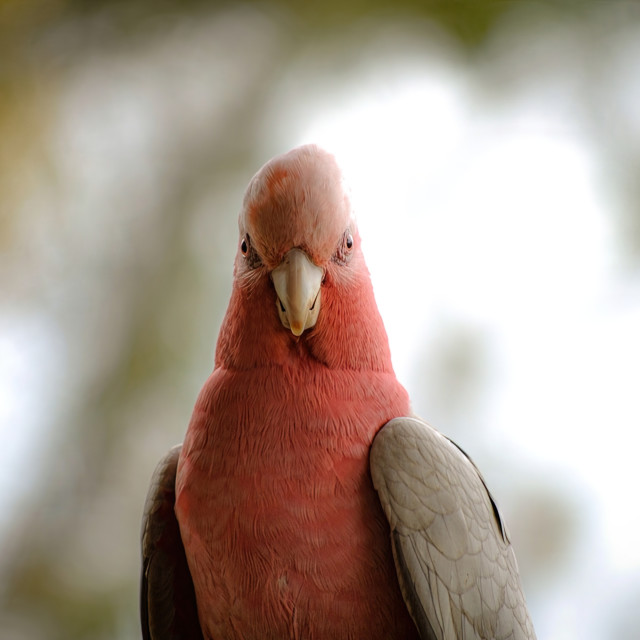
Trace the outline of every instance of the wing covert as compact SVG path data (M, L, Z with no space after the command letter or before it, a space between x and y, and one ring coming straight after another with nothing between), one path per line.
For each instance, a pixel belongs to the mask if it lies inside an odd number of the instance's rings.
M198 640L203 638L198 619L194 589L186 558L177 520L174 512L176 468L182 445L177 445L168 452L155 469L145 503L142 527L142 566L140 600L142 635L144 640Z
M535 633L527 610L514 552L496 506L477 468L458 446L424 422L414 418L396 418L383 427L374 440L370 459L372 478L391 528L391 542L400 587L414 621L424 639L453 640L461 638L495 640L534 640Z

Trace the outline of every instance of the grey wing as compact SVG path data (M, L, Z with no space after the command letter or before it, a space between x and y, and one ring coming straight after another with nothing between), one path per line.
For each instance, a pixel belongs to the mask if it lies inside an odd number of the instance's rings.
M386 424L377 435L372 446L370 461L372 478L391 528L391 542L400 587L408 609L423 639L452 640L460 639L535 640L535 633L527 610L514 552L496 506L477 468L458 446L422 421L412 418L397 418Z
M140 600L142 634L143 640L197 640L203 638L198 618L193 582L189 571L177 520L174 513L176 472L181 444L169 451L155 469L145 504L142 528L142 566Z

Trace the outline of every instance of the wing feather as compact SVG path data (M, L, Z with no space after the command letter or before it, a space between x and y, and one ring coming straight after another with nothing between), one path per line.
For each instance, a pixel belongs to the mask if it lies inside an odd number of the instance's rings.
M144 640L199 640L203 638L198 619L194 589L186 558L177 520L174 512L176 471L181 445L177 445L169 451L157 466L152 478L145 504L142 528L142 567L140 601L142 635Z
M521 586L515 555L499 511L478 470L461 448L425 423L415 418L396 418L383 427L374 440L370 457L372 478L391 528L391 542L399 583L408 608L424 640L456 640L460 638L495 640L535 640L535 635Z

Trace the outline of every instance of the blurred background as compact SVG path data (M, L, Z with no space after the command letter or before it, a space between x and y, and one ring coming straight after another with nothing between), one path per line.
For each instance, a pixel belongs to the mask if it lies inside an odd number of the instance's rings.
M149 478L159 457L184 435L196 395L212 367L217 332L229 296L241 196L250 177L269 157L305 142L316 142L335 153L348 175L378 302L389 333L396 371L413 398L414 410L467 449L482 470L509 522L538 638L632 639L640 633L640 584L638 431L640 418L640 2L619 0L439 0L183 2L172 1L6 0L0 1L0 608L0 637L14 640L138 638L139 525Z

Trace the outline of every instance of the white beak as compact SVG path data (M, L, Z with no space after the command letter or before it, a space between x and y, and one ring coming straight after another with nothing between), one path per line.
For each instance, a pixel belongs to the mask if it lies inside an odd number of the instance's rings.
M324 273L323 269L314 264L303 250L294 248L287 253L280 265L272 271L271 276L277 295L276 304L281 322L285 328L290 329L295 336L300 336L303 332L316 324L320 308L321 286Z

